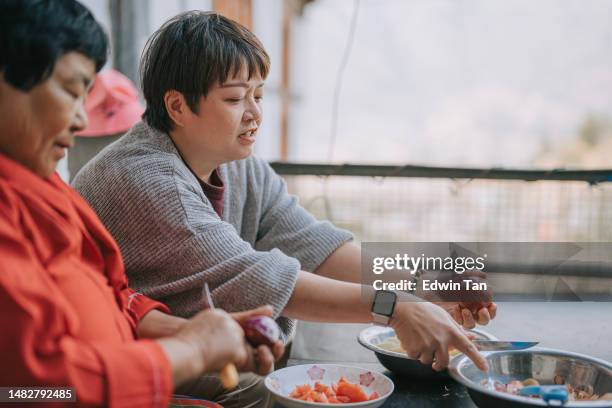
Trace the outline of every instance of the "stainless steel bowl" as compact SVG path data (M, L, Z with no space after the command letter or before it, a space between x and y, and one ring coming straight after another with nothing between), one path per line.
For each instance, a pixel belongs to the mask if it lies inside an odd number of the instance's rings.
M372 326L362 330L358 337L358 342L363 346L374 352L381 364L390 371L397 375L418 378L439 380L448 379L449 377L446 371L439 372L432 369L431 365L423 365L417 360L412 359L404 353L395 352L384 349L378 346L388 339L396 336L395 331L390 327ZM495 336L480 330L471 330L476 336L476 338L486 340L498 340Z
M564 379L566 384L570 384L575 387L582 386L592 386L595 394L602 395L612 392L612 364L608 362L584 355L558 350L536 347L528 350L493 352L486 355L490 368L488 373L482 373L466 356L460 356L451 361L449 372L451 377L465 386L475 404L481 407L510 408L549 406L543 400L519 396L485 388L480 382L485 379L507 383L512 380L524 380L528 378L533 378L539 381L541 385L554 385L554 378L558 375ZM612 401L569 401L563 407L612 407Z

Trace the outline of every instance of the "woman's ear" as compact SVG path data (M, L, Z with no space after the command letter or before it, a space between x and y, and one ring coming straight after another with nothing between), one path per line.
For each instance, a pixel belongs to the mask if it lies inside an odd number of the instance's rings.
M185 115L191 112L182 93L175 90L168 90L164 95L164 102L166 110L170 118L176 126L180 127L184 126L185 119Z

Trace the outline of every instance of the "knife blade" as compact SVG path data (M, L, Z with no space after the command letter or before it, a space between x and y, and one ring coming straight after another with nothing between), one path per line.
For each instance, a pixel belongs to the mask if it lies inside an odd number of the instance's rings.
M209 287L207 283L204 283L202 294L203 299L205 304L207 308L214 310L215 308Z
M515 350L522 350L530 348L536 346L540 342L516 341L507 341L485 340L477 340L472 341L477 348L481 351L492 351Z
M228 363L221 371L219 375L223 386L227 390L231 390L235 388L238 384L239 378L236 366L232 363ZM204 283L202 292L203 298L205 304L209 309L214 310L215 308L209 287L207 283Z

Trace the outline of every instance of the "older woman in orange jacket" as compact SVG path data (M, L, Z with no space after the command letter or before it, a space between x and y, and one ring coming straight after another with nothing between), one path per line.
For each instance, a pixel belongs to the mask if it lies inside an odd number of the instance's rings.
M236 321L255 313L272 313L267 308L232 316L220 311L204 311L189 320L172 317L166 306L128 288L119 248L85 201L56 175L54 168L74 141L74 133L87 127L84 100L95 73L106 63L107 37L87 9L75 1L1 0L0 5L0 325L2 333L0 337L0 386L62 386L75 388L77 403L88 405L125 406L167 406L174 387L207 372L214 372L232 362L248 371L258 365L260 374L269 371L274 361L282 352L282 344L276 344L272 349L262 347L255 352L246 345L242 330Z

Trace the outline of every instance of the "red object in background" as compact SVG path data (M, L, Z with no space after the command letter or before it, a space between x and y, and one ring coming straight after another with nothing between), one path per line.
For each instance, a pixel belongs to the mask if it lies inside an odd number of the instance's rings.
M141 120L144 109L140 102L138 92L135 86L128 78L118 71L110 69L102 72L97 75L87 97L85 107L88 117L88 125L86 129L75 134L79 136L107 136L126 132L135 124Z

